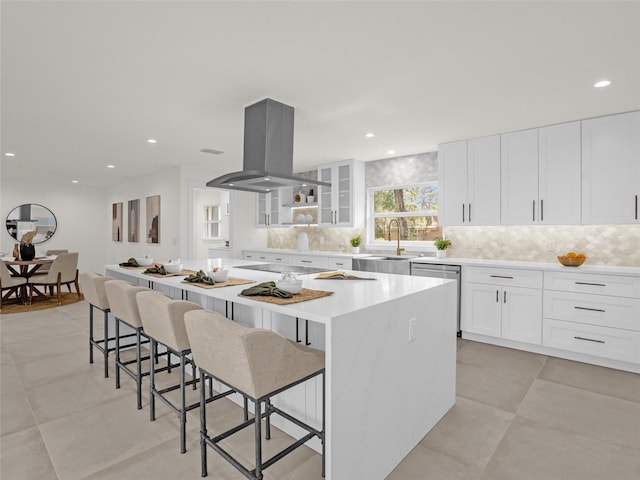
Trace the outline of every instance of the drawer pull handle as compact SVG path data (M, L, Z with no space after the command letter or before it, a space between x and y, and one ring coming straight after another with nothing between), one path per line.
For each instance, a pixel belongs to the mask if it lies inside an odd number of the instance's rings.
M514 277L512 276L494 275L490 275L491 278L497 278L510 279L514 279Z
M585 282L580 282L576 281L575 283L576 285L580 285L597 286L606 287L606 284L593 283Z
M301 263L312 263L312 261L306 260L301 260Z
M601 309L590 308L584 307L574 306L574 309L585 310L598 312L605 313L605 310Z
M496 290L496 302L499 302L499 292L500 291Z
M602 340L601 340L586 338L587 337L574 336L574 339L580 340L587 341L591 342L604 344L606 342Z

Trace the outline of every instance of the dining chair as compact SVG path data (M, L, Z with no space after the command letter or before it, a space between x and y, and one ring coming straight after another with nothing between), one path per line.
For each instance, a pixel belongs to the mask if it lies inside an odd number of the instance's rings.
M2 309L2 303L15 293L17 298L20 298L19 290L23 287L26 288L27 283L27 279L23 277L13 277L5 263L0 260L0 312ZM6 289L7 293L3 294Z
M54 288L57 290L57 295L58 305L61 305L61 286L66 284L71 293L71 284L74 283L78 296L80 293L78 278L78 252L66 253L58 255L51 265L49 272L45 275L31 278L29 282L29 303L32 301L34 287L39 286L49 287L50 296L52 296Z
M48 273L50 269L52 263L48 263L43 265L36 271L34 275L44 275ZM57 255L64 253L68 253L70 252L66 249L54 249L50 250L46 250L46 256Z

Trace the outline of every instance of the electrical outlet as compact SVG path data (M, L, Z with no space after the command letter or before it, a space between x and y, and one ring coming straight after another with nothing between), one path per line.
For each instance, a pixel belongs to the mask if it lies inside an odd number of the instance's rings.
M478 249L482 249L482 243L481 239L476 239L475 244L475 248Z
M416 339L416 318L412 318L410 319L409 320L409 340L410 342Z
M548 242L547 249L548 251L553 252L556 250L556 241L554 240L549 240Z

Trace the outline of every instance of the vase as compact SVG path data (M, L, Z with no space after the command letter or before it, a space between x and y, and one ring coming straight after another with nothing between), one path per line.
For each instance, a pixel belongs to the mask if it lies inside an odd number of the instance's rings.
M34 259L36 254L34 245L29 243L30 244L20 244L20 256L21 260L29 261Z
M360 249L359 245L358 247L353 247L353 245L351 249L353 255L354 254L359 254Z
M445 258L446 256L446 250L436 250L436 257L439 258Z

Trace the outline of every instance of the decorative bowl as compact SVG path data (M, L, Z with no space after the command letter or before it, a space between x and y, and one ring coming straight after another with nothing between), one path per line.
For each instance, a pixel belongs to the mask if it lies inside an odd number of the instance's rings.
M183 267L183 263L163 263L162 265L167 273L175 274L180 272L181 271Z
M139 258L135 258L135 259L139 266L147 267L153 264L153 258L149 257L143 257Z
M580 266L581 265L586 261L586 257L576 257L558 256L557 258L560 263L565 266L576 267Z
M228 271L220 268L219 268L215 271L211 271L209 274L210 278L211 278L216 282L223 282L227 281L228 277Z
M275 282L277 288L281 290L289 292L293 294L299 293L302 288L302 280L297 279L293 280L289 279L285 280L286 279L280 279Z

